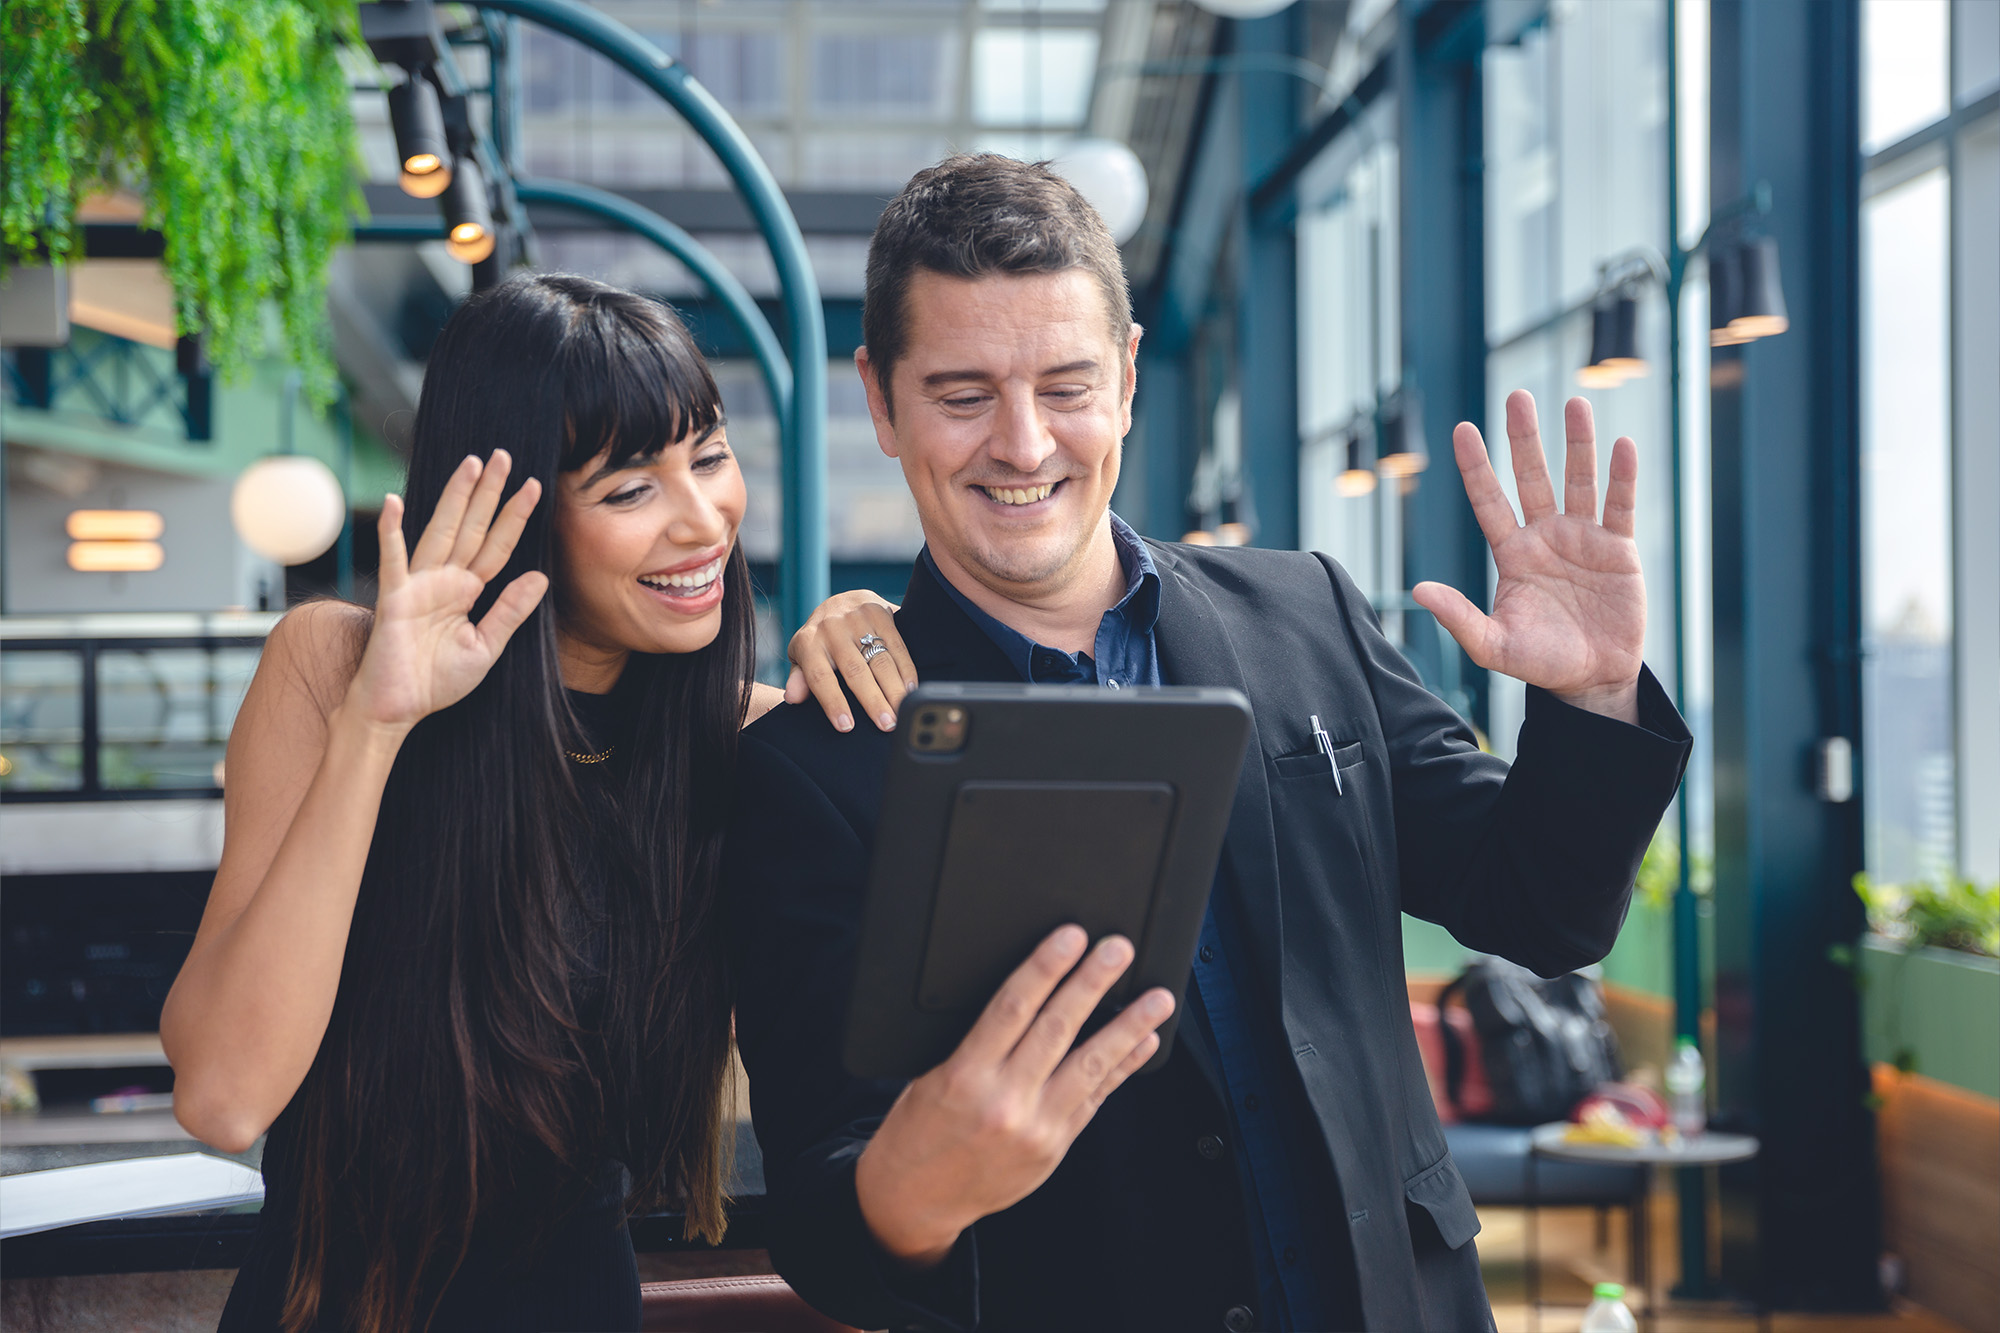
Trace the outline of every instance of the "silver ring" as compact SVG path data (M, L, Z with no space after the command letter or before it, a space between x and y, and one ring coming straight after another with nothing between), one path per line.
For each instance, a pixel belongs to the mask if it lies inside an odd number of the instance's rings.
M874 658L888 651L886 644L880 637L872 633L861 635L856 644L861 649L862 661L867 662L873 662Z

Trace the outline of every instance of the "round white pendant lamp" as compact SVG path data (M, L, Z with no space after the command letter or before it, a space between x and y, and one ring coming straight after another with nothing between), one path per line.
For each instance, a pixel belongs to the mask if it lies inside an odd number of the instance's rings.
M1198 7L1225 18L1244 19L1262 18L1276 13L1288 7L1294 0L1196 0Z
M1135 234L1145 217L1150 192L1144 167L1132 149L1122 142L1106 138L1081 138L1067 143L1051 161L1051 168L1071 183L1097 210L1117 243L1122 245Z
M231 518L238 535L254 552L281 565L296 565L315 559L329 549L338 537L346 519L346 500L334 472L316 458L297 454L268 456L252 464L239 476L231 494Z

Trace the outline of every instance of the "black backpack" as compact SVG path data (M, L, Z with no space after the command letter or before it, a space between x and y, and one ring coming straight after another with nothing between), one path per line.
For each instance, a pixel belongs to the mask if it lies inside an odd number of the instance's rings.
M1447 1095L1457 1106L1466 1063L1459 1036L1441 1016L1447 1003L1461 992L1473 1021L1495 1105L1485 1119L1504 1123L1535 1124L1567 1118L1574 1105L1600 1085L1621 1077L1616 1039L1606 1020L1602 990L1595 980L1572 972L1549 980L1504 959L1486 958L1471 965L1441 992L1437 1001L1446 1060Z

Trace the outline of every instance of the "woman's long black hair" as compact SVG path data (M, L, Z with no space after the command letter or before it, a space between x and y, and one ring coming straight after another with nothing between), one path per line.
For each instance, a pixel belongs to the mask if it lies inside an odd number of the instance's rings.
M561 690L553 590L467 698L416 725L393 766L363 878L330 1027L292 1108L300 1224L284 1314L288 1330L310 1327L328 1298L355 1329L421 1329L490 1201L504 1197L531 1216L557 1217L607 1157L631 1168L630 1209L683 1205L689 1233L715 1242L722 1234L731 1002L715 885L727 794L755 660L748 568L738 547L727 560L721 630L712 646L690 655L632 655L618 690L633 702L634 732L609 789L580 790L564 749L588 748ZM613 464L647 458L720 420L718 387L677 317L660 304L579 276L523 275L468 301L448 321L430 357L416 421L403 530L412 551L457 464L504 446L515 460L507 491L536 476L544 492L507 567L489 586L475 619L517 574L539 568L563 588L553 517L558 478L609 452ZM604 914L609 943L601 1020L587 1023L576 1011L580 863L607 867Z

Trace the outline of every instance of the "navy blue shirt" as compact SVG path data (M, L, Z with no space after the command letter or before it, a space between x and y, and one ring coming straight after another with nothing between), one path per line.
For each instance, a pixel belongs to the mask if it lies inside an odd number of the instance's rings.
M1184 1033L1191 1027L1212 1051L1231 1121L1231 1148L1244 1195L1259 1293L1258 1327L1283 1330L1332 1328L1337 1312L1351 1307L1352 1266L1346 1236L1324 1214L1341 1208L1336 1181L1277 1024L1258 1020L1254 976L1224 873L1219 871L1200 936ZM980 609L941 573L926 548L921 556L946 592L989 637L1029 683L1103 685L1108 688L1156 687L1162 684L1155 633L1160 607L1160 576L1142 539L1113 513L1109 519L1126 581L1125 594L1101 619L1091 653L1071 653L1035 643Z

